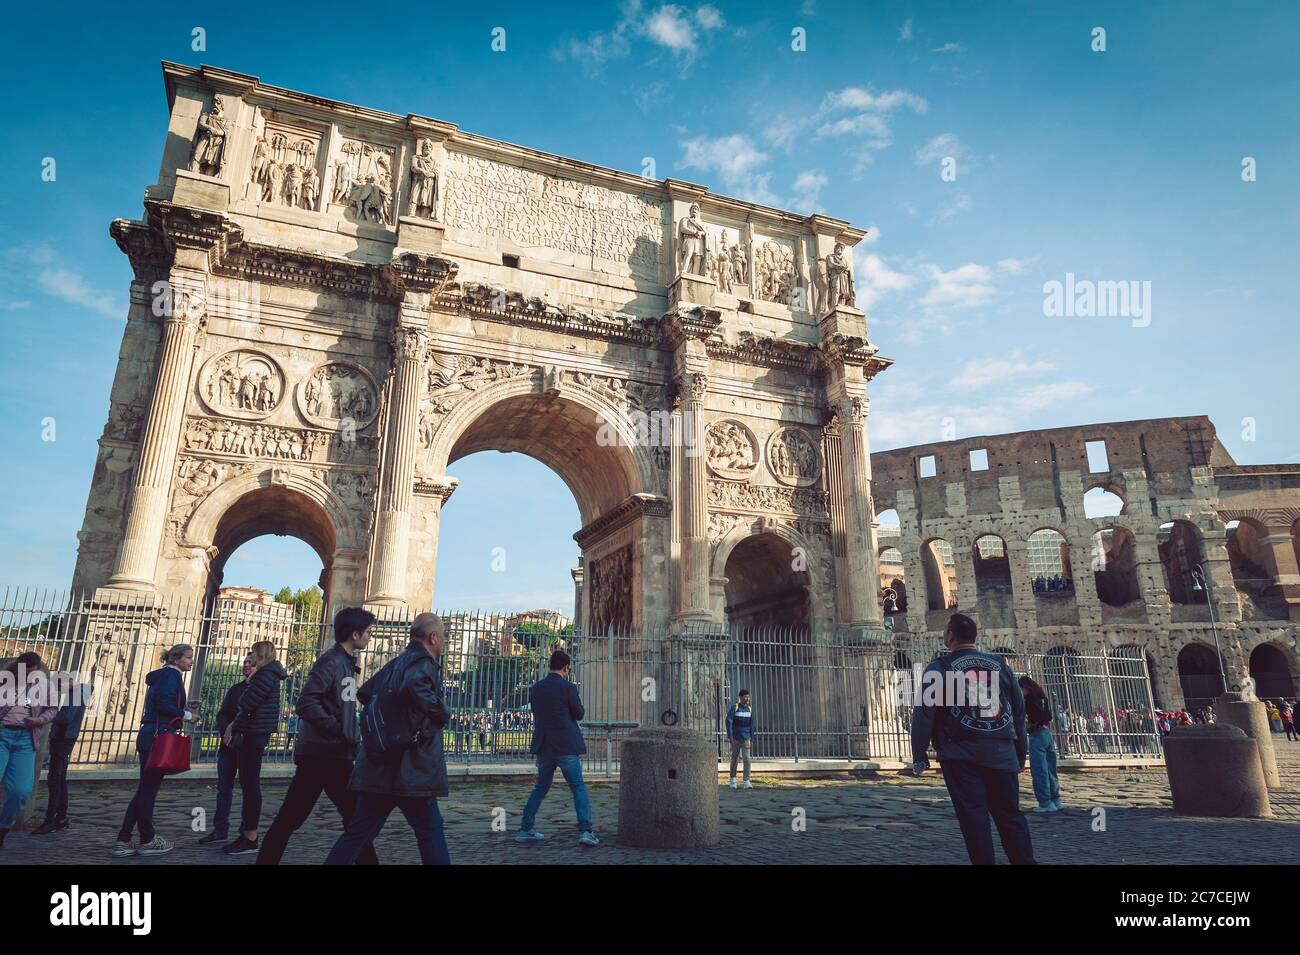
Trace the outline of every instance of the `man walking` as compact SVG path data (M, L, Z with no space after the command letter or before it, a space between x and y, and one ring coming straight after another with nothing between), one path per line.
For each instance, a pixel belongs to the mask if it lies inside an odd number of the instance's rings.
M592 830L590 802L583 778L580 756L587 751L578 722L585 714L576 686L570 682L571 658L563 650L557 650L550 656L548 676L531 687L530 700L534 723L530 752L536 755L538 771L537 781L527 800L516 842L540 841L545 836L534 828L536 815L551 785L556 767L560 769L572 792L580 832L579 843L585 846L598 846L601 842Z
M362 608L345 608L334 619L335 646L322 653L313 664L294 710L302 718L295 746L296 770L275 818L262 841L256 864L279 865L290 837L306 821L323 791L337 808L346 826L354 818L355 796L348 786L358 743L357 680L360 670L355 654L367 646L375 616ZM362 864L379 864L372 846L366 845L355 860Z
M439 660L446 643L443 620L431 613L421 613L413 620L411 639L404 653L390 662L362 686L356 697L363 705L376 708L377 715L367 710L360 750L349 786L357 793L356 812L324 862L328 865L351 865L372 842L394 809L399 807L415 833L423 865L450 865L450 860L437 798L449 795L442 733L451 716L442 699Z
M754 729L750 694L748 690L742 688L738 695L738 701L729 708L725 720L727 737L730 744L730 789L736 789L736 774L738 758L743 754L743 785L745 789L753 789L750 779L752 742Z
M1019 807L1018 773L1024 771L1028 750L1024 700L1016 678L1002 656L976 650L976 624L968 616L953 613L944 634L948 651L931 662L922 675L921 698L915 709L912 732L913 770L919 777L929 766L926 750L932 738L972 864L991 865L994 861L990 814L997 827L1004 850L1012 864L1035 864L1028 825Z

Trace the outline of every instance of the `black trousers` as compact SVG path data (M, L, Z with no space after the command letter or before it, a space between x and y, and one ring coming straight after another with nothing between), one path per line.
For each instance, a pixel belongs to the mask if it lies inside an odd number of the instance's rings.
M237 754L237 772L241 788L242 801L241 810L241 832L258 830L262 804L262 795L260 783L260 773L264 751L270 739L270 734L245 734Z
M300 757L297 762L297 768L276 817L263 838L256 861L257 865L278 865L293 833L306 822L323 792L337 808L346 827L355 814L356 796L348 787L353 762L345 759ZM357 860L357 864L368 865L379 864L372 843L362 850Z
M971 862L975 865L991 865L995 863L991 823L996 824L1002 845L1010 862L1016 865L1035 864L1028 823L1019 807L1018 773L1011 770L995 770L970 762L949 760L942 763L944 780L950 794Z
M51 740L48 747L49 761L47 783L48 798L45 816L47 820L53 819L66 820L68 809L68 791L67 770L76 740Z

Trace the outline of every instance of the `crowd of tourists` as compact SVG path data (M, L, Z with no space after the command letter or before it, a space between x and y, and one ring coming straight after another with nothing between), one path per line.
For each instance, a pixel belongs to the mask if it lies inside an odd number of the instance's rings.
M261 759L283 716L281 694L287 674L271 641L255 642L242 662L242 679L227 690L216 715L218 736L216 805L211 827L195 841L233 855L256 855L256 864L279 864L292 835L308 821L322 793L334 804L346 827L323 861L327 864L377 864L373 841L395 809L400 809L413 831L423 864L449 864L450 858L437 799L449 795L443 734L488 733L492 724L485 711L456 720L444 701L439 660L447 642L444 622L434 614L419 614L412 623L409 646L361 685L358 655L368 644L375 616L360 608L346 608L334 618L335 644L316 659L294 704L292 730L295 771L279 809L262 836ZM155 828L156 803L165 779L189 768L189 739L182 727L200 724L199 701L186 698L185 676L194 665L194 648L180 643L161 654L161 666L148 674L136 744L140 774L110 853L116 858L163 855L176 845ZM25 653L8 668L25 681L14 704L0 705L0 769L6 797L0 812L0 847L31 794L42 733L49 732L50 771L47 821L32 834L41 835L67 828L67 765L84 711L84 701L49 706L48 673L37 653ZM531 730L529 750L537 759L537 781L523 809L517 842L536 842L544 838L534 821L558 768L572 791L580 845L598 846L580 760L586 749L579 723L585 714L566 653L559 649L550 656L547 675L531 687L528 712L497 723ZM230 822L236 780L243 798L233 841Z

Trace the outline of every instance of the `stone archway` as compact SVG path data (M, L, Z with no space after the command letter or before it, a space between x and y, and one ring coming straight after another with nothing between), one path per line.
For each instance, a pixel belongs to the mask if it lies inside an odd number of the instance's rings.
M192 573L182 584L183 596L211 597L220 585L226 560L243 544L266 533L298 537L314 549L322 561L321 587L327 606L357 605L363 597L365 548L354 512L327 486L291 469L274 468L229 479L203 500L184 527L183 543L205 557L199 574Z
M760 523L757 533L751 527L738 526L720 541L713 558L713 579L722 583L723 615L729 624L743 630L766 627L803 629L812 627L818 618L828 618L825 585L809 542L795 530L773 522Z
M1250 653L1249 664L1251 678L1255 681L1256 695L1262 699L1296 699L1297 691L1295 656L1280 644L1272 642L1264 642L1255 647Z
M445 469L466 456L488 450L522 453L544 464L559 476L574 496L582 523L573 534L582 552L583 580L576 615L595 629L625 629L639 623L662 620L667 616L665 564L669 502L657 492L663 484L655 457L630 422L627 408L617 397L560 376L524 371L460 396L446 416L426 416L420 467L429 473L437 486L455 487ZM414 525L420 530L412 538L424 545L413 557L408 592L424 596L433 594L441 510L451 493L417 502Z

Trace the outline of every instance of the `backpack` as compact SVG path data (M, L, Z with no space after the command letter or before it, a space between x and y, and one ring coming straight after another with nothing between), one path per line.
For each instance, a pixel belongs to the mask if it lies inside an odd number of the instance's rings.
M412 726L410 717L400 698L401 681L409 662L404 654L385 666L381 672L376 694L365 708L361 720L361 734L364 751L369 760L377 762L389 762L399 760L403 753L419 745L422 740L420 731Z

